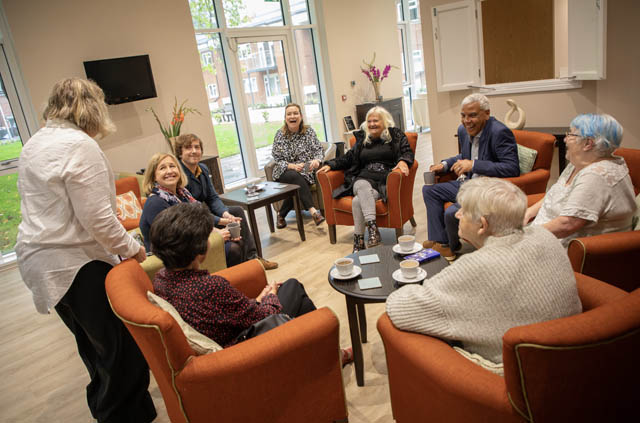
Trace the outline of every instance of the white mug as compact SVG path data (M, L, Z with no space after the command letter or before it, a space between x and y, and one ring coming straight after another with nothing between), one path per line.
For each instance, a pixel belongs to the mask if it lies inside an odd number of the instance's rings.
M416 277L418 273L419 266L419 262L416 260L404 260L400 262L400 267L403 277L408 279L412 279Z
M339 274L343 276L347 276L351 274L353 271L353 266L354 260L351 258L344 257L336 260L334 263L337 269Z
M415 236L411 235L403 235L399 237L398 238L398 242L401 250L407 252L412 250L415 244Z

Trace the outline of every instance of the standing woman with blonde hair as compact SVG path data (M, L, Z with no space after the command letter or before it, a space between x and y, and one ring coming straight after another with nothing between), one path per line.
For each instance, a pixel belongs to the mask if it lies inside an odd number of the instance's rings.
M86 389L89 408L98 422L151 422L157 415L148 391L149 375L147 363L124 325L112 312L107 299L104 283L108 271L123 258L133 258L141 263L146 257L145 248L129 235L116 217L115 182L110 165L94 138L106 136L115 130L104 101L104 93L94 82L78 78L67 78L55 84L43 114L46 123L23 147L19 163L18 189L21 197L22 222L19 227L16 248L19 269L23 280L31 291L37 311L46 315L53 308L75 336L79 353L92 379Z
M352 213L354 221L354 236L353 253L365 249L364 237L365 225L368 233L368 239L366 248L374 247L382 241L376 222L375 201L381 197L385 202L387 198L386 180L389 173L397 168L407 177L414 160L414 154L406 136L401 130L395 127L393 119L388 111L381 107L377 106L372 108L367 112L365 121L359 131L354 132L356 143L346 154L328 162L318 171L339 170L345 170L345 183L332 192L333 199L350 195L354 196L352 203Z
M325 220L320 211L314 207L310 187L315 181L315 172L320 166L324 157L322 147L313 128L304 124L300 105L291 102L285 108L285 119L283 127L276 132L272 148L272 154L275 164L273 171L274 180L285 183L298 185L300 187L299 194L300 200L304 209L310 212L315 224L319 225ZM287 198L283 203L278 215L276 226L280 229L286 227L286 216L293 207L293 198Z

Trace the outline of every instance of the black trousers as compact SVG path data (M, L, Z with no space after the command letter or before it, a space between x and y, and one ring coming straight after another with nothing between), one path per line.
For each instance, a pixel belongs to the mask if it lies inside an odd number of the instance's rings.
M105 289L105 278L112 266L102 261L91 261L82 267L77 274L70 288L54 308L62 320L75 336L79 354L88 370L91 380L86 389L88 404L93 417L101 423L147 423L155 419L156 413L148 388L150 379L148 365L134 340L124 325L113 313L108 302Z
M298 172L294 170L288 169L276 180L279 182L298 185L300 189L298 192L303 209L308 210L312 207L314 207L312 195L309 184L305 178ZM293 201L293 197L289 197L283 201L279 214L281 217L285 218L290 211L294 208Z
M298 280L291 278L284 282L277 291L278 298L283 307L281 312L294 318L312 311L317 310L314 304L308 296L303 285Z

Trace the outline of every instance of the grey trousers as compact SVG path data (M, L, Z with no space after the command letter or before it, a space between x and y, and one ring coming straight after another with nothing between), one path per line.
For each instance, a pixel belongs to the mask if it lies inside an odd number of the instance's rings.
M380 198L380 194L375 190L367 180L360 179L355 182L353 187L354 197L352 203L352 213L354 221L354 233L357 235L364 235L365 223L368 221L376 219L375 206L376 200Z

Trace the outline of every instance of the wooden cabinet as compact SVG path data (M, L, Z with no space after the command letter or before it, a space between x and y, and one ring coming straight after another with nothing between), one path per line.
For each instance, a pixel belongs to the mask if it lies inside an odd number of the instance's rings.
M356 112L358 125L361 125L365 120L366 113L374 106L380 106L386 109L392 116L395 122L395 126L405 132L405 125L402 100L403 102L403 97L398 97L377 102L367 103L356 105Z

